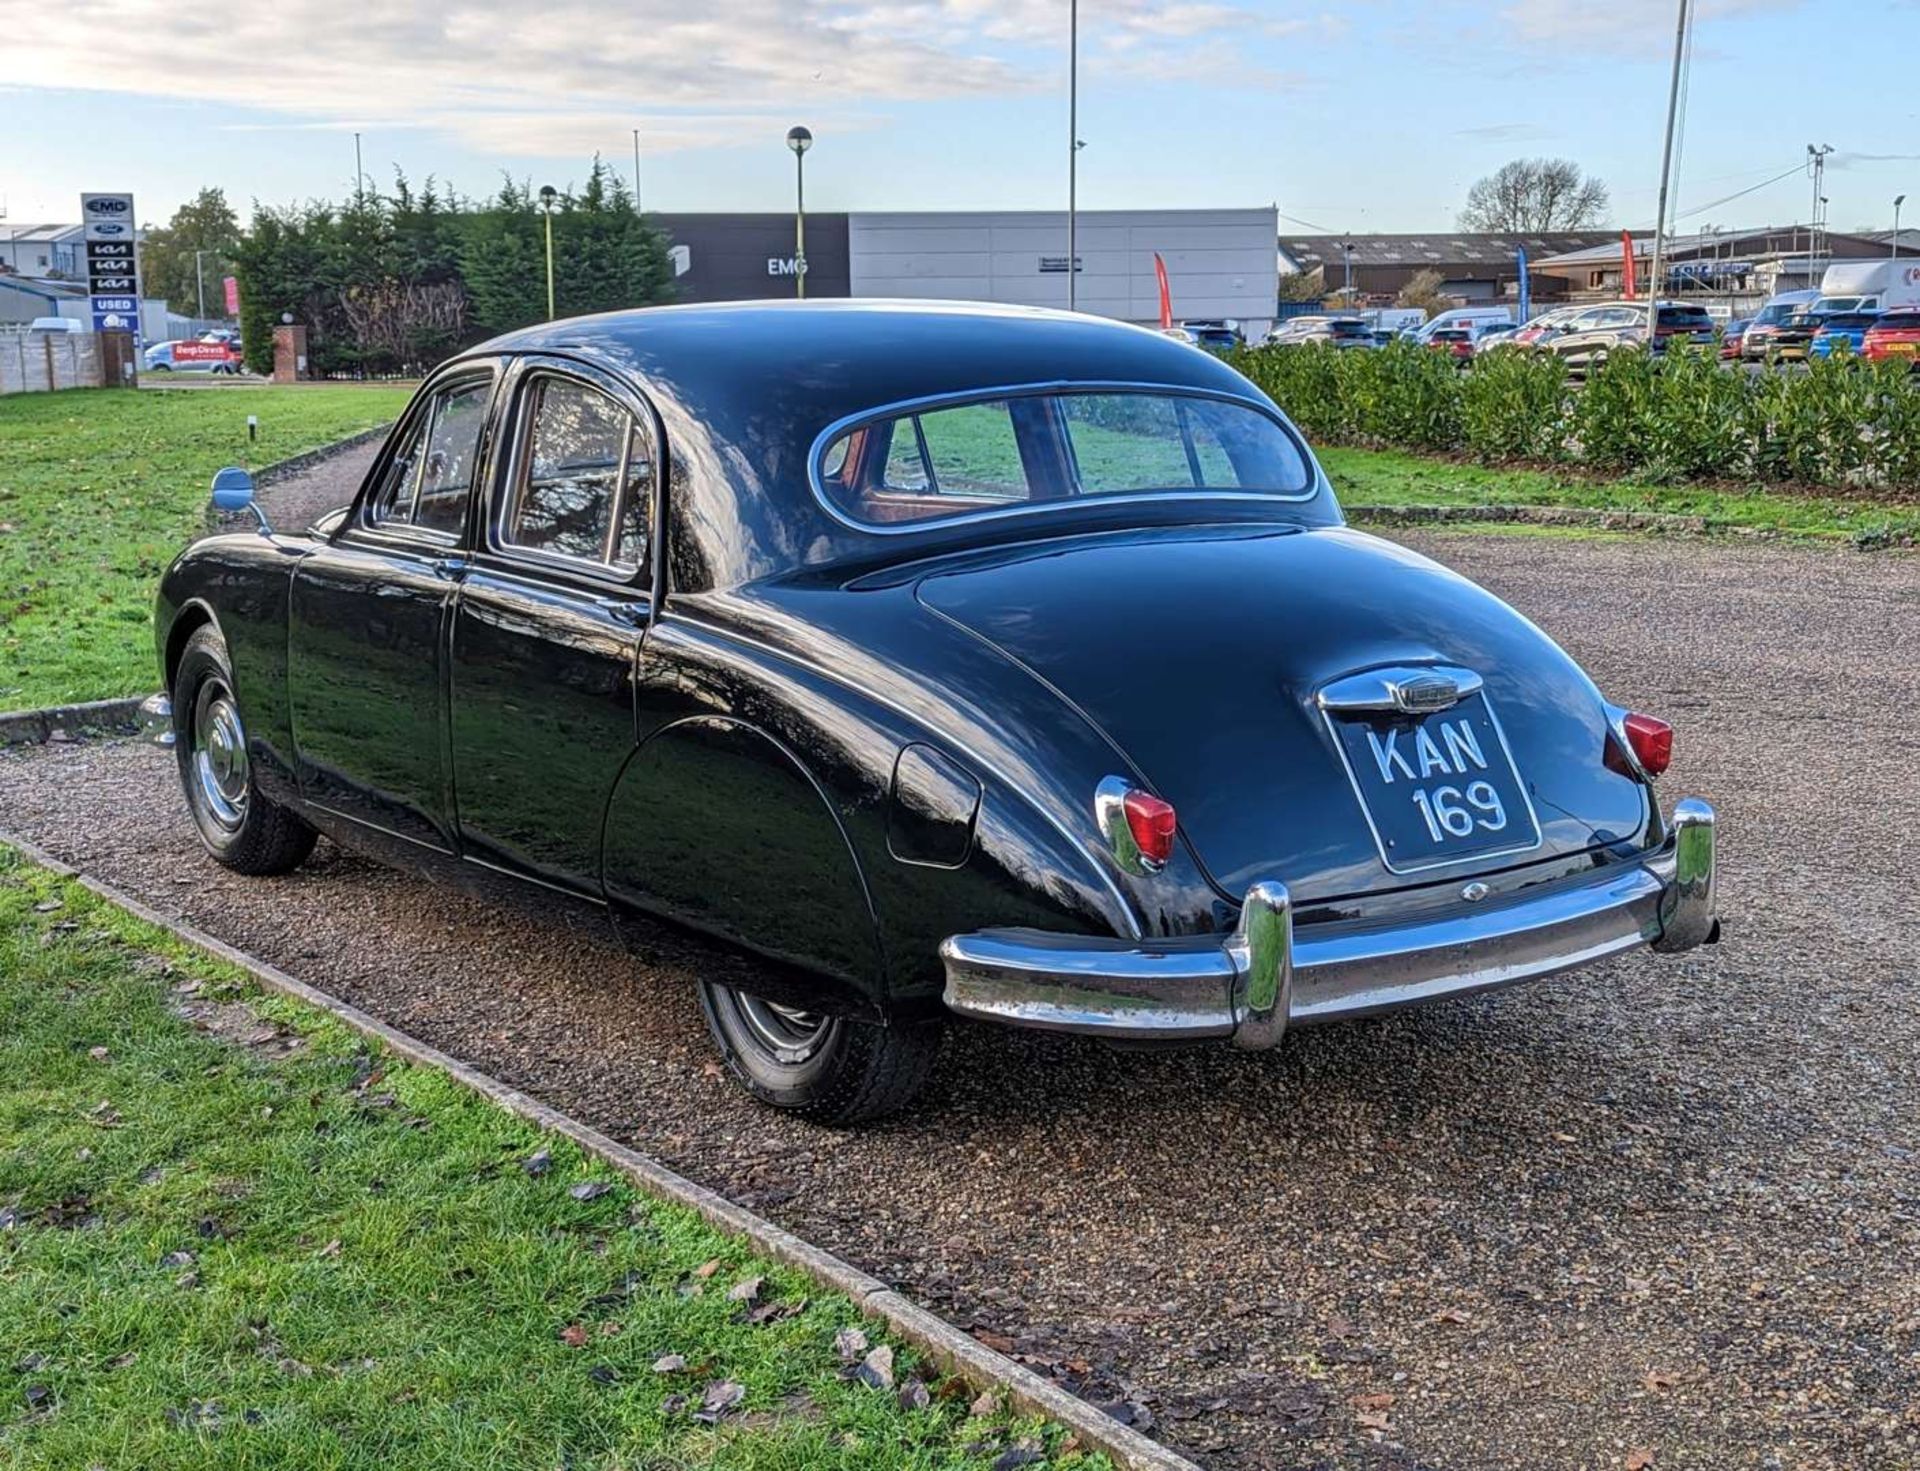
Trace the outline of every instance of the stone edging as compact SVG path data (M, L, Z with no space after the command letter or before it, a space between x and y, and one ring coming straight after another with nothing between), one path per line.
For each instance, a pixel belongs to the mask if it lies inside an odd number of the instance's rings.
M1454 505L1348 504L1342 508L1351 519L1381 525L1429 525L1518 524L1698 537L1727 537L1758 541L1787 541L1847 544L1843 536L1791 533L1756 527L1718 524L1707 516L1585 507L1512 504ZM1906 538L1891 537L1879 542L1856 535L1850 544L1863 551L1910 544Z
M0 843L183 941L247 971L263 988L315 1007L409 1061L443 1071L459 1083L540 1128L565 1137L614 1168L650 1195L690 1208L721 1231L745 1238L757 1252L804 1272L825 1287L846 1294L865 1315L876 1317L946 1372L959 1376L977 1389L1004 1389L1015 1408L1062 1423L1088 1447L1105 1452L1122 1471L1200 1471L1200 1467L978 1341L849 1263L538 1100L183 921L167 917L141 901L51 855L31 841L0 830Z
M145 696L126 697L0 714L0 747L19 744L39 744L80 732L98 730L128 730L134 726Z

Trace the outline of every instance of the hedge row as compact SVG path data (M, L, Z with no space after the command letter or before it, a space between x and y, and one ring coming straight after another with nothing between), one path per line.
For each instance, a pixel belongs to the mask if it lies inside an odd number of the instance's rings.
M1641 352L1615 353L1576 386L1553 355L1513 349L1488 353L1462 372L1448 356L1408 342L1373 351L1339 350L1320 344L1247 348L1235 354L1233 363L1290 414L1309 438L1322 443L1460 453L1484 463L1543 462L1667 483L1696 479L1741 479L1912 493L1920 490L1920 376L1898 362L1868 363L1846 356L1813 361L1805 372L1752 374L1720 363L1710 351L1676 349L1657 362Z

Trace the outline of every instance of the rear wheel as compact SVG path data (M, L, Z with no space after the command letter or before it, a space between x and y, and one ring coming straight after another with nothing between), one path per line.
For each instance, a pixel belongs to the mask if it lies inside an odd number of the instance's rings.
M699 994L708 1025L735 1080L757 1100L825 1124L854 1124L874 1120L904 1108L923 1090L937 1054L942 1029L937 1022L874 1024L809 1011L777 1003L736 988L701 981Z
M297 814L261 795L254 780L247 737L224 640L210 624L194 632L181 655L171 693L176 751L182 784L195 825L208 852L226 867L251 875L280 874L297 867L311 852L317 835Z

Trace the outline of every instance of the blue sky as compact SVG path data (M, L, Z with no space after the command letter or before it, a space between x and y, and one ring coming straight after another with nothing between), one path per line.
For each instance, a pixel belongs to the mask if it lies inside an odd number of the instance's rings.
M356 127L371 178L436 176L468 194L491 192L504 171L537 184L578 179L595 149L629 172L632 127L642 128L646 204L668 210L787 208L793 180L785 128L804 120L819 140L808 160L809 205L820 208L1054 207L1064 202L1066 0L711 0L704 10L680 0L387 2L357 9L326 0L288 0L224 12L162 0L0 0L12 85L0 88L0 186L11 220L72 219L80 188L133 189L144 221L158 222L203 184L219 184L240 207L350 192ZM1081 201L1087 207L1279 204L1285 230L1419 230L1449 227L1471 181L1517 155L1569 156L1609 184L1617 224L1651 224L1674 17L1673 0L1347 0L1344 4L1205 0L1082 0ZM1836 230L1889 224L1894 194L1914 194L1907 220L1920 225L1920 92L1907 75L1920 51L1920 0L1700 0L1677 204L1681 227L1805 219L1812 187L1802 172L1724 205L1720 198L1797 167L1809 143L1831 144L1830 220Z

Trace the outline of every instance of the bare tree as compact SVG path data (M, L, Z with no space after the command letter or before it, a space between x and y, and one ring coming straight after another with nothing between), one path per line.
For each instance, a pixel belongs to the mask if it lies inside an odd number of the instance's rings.
M1422 309L1430 319L1458 304L1455 300L1442 294L1444 279L1438 270L1424 269L1415 273L1401 289L1394 304L1401 307Z
M1606 187L1600 180L1586 176L1571 160L1536 158L1511 161L1493 174L1477 181L1468 192L1466 205L1457 218L1461 230L1486 232L1551 231L1593 227L1602 224L1611 206Z

